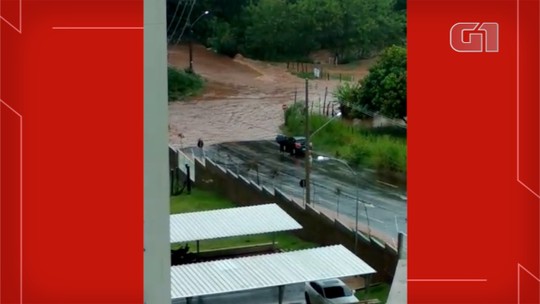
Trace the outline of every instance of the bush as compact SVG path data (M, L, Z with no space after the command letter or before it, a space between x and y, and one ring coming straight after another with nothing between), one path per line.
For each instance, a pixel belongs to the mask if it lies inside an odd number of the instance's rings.
M194 95L198 93L202 88L204 84L204 80L199 76L193 73L185 71L179 70L173 67L168 67L168 100L171 101L181 100L185 97Z
M372 151L368 142L364 140L364 141L360 140L360 141L351 145L348 155L344 155L351 163L364 166L369 166L372 155Z
M212 36L208 38L207 42L209 46L217 51L218 53L226 55L230 57L234 57L239 51L238 35L233 27L229 23L224 21L220 21L214 17L210 22L210 26L213 32Z
M372 157L371 162L376 169L381 172L402 172L406 173L406 148L397 141L386 136L378 139L372 147Z
M343 158L353 165L366 167L374 169L381 173L406 173L407 165L407 156L406 133L403 129L397 130L391 127L377 128L367 128L354 126L346 121L338 120L334 120L327 125L312 138L314 150L324 152L338 158ZM289 107L285 113L285 132L292 136L304 134L304 115L303 111L304 107L302 103L297 104ZM312 131L319 129L329 118L319 115L310 115L310 127Z

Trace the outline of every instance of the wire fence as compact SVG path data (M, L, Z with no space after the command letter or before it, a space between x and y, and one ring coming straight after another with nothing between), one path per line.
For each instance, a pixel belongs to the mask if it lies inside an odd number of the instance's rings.
M301 77L310 79L333 80L345 81L352 82L359 80L355 75L351 73L337 72L331 72L326 70L322 65L318 64L311 63L293 62L287 62L287 70L291 73L295 74Z
M363 231L379 238L391 244L397 245L397 234L406 230L403 216L392 215L380 218L381 211L374 212L377 207L369 200L369 196L357 197L352 174L349 181L327 183L328 177L312 173L311 184L311 206L333 218L339 219L350 227L354 227L357 215L359 230ZM294 163L289 166L282 166L278 169L247 160L241 160L222 150L209 150L193 148L193 156L199 159L209 158L216 164L269 189L279 189L305 206L305 188L299 186L303 170L303 159L294 159ZM393 214L389 209L385 214ZM358 198L358 210L356 207ZM387 237L391 235L396 237Z

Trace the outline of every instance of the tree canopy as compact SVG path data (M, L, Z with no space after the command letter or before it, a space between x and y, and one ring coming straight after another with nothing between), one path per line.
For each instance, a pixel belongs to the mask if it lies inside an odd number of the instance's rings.
M407 82L407 56L405 47L397 46L391 46L383 51L377 62L371 67L367 76L359 82L355 84L344 84L338 88L336 95L342 104L347 108L352 109L351 114L357 117L362 115L362 113L378 113L390 118L396 118L406 120L407 114L407 100L406 96Z
M199 40L219 52L232 56L239 52L256 59L289 60L307 59L311 52L324 49L332 52L344 61L365 57L375 54L386 47L395 44L401 45L405 42L406 23L405 0L227 0L198 0L194 6L190 17L191 21L206 10L210 10L210 16L201 19L194 28L194 33ZM179 22L182 27L191 9L191 1L183 1L178 7L178 0L168 0L169 35L179 36L180 30L174 32L175 25Z

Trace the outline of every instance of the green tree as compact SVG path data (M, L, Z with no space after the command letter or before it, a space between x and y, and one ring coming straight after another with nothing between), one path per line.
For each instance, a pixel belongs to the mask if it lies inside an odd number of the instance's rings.
M396 0L394 7L395 11L401 12L406 11L407 4L406 0Z
M344 116L363 118L368 114L379 113L387 117L402 119L405 121L407 116L406 107L407 64L406 59L406 47L393 46L384 50L381 56L376 63L370 70L368 75L358 83L345 83L339 86L334 94L341 104L342 109Z
M370 70L368 76L361 81L361 87L358 101L358 105L372 112L378 112L383 115L390 118L398 118L406 121L407 112L406 99L407 71L407 62L406 47L392 46L385 50L375 65Z
M334 95L340 103L341 109L342 114L346 117L350 117L363 118L367 116L361 111L364 110L359 107L359 102L361 91L361 86L359 82L345 82L336 88L336 92L335 90Z
M345 14L339 1L331 0L299 0L294 7L297 13L297 23L295 29L298 34L298 40L302 43L311 43L310 47L305 50L309 52L320 48L324 48L339 54L341 51L342 42L345 33L344 28Z
M348 14L349 25L348 35L349 39L344 41L348 46L348 48L354 51L358 57L368 57L393 44L402 44L405 36L404 31L406 20L403 13L396 12L394 8L395 3L394 0L344 0L347 4L343 8Z
M375 55L390 44L403 45L406 37L406 0L227 0L201 0L195 3L191 17L197 16L209 9L212 18L201 18L194 30L195 39L205 43L220 53L233 56L240 52L255 59L272 60L305 60L313 51L328 50L338 57L340 63ZM184 24L191 6L188 2L182 3L177 0L168 0L168 21L174 25L179 24L181 29ZM171 26L171 32L177 26ZM176 31L176 37L182 31ZM181 19L182 11L186 11Z
M301 26L296 27L296 32L303 35L298 41L309 41L309 39L301 39L307 37L312 37L318 43L312 49L326 49L332 51L342 63L350 60L369 56L392 44L401 44L404 37L405 20L404 13L395 9L395 0L299 0L295 6Z
M239 48L239 43L238 36L235 30L228 22L220 20L214 17L209 24L212 34L208 39L208 45L219 53L224 54L231 57L235 56L238 52Z
M246 26L243 13L244 7L250 3L257 3L257 0L203 0L197 2L196 6L200 12L209 10L212 17L205 20L201 20L199 23L206 22L198 25L201 41L206 40L206 44L218 52L232 57L239 52L244 42L243 39Z
M300 40L304 31L297 31L300 25L296 5L285 0L261 0L255 4L253 2L245 8L245 13L244 24L246 25L245 34L244 49L246 54L253 57L268 60L285 59L299 57L305 53L306 45L310 45L310 41L305 39Z

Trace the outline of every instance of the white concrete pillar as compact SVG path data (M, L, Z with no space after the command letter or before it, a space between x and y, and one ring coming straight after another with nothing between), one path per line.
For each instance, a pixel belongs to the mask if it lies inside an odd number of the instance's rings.
M167 101L168 97L167 76L166 14L166 0L144 1L144 248L144 300L146 304L171 304L170 279L169 209L168 126L168 112Z

